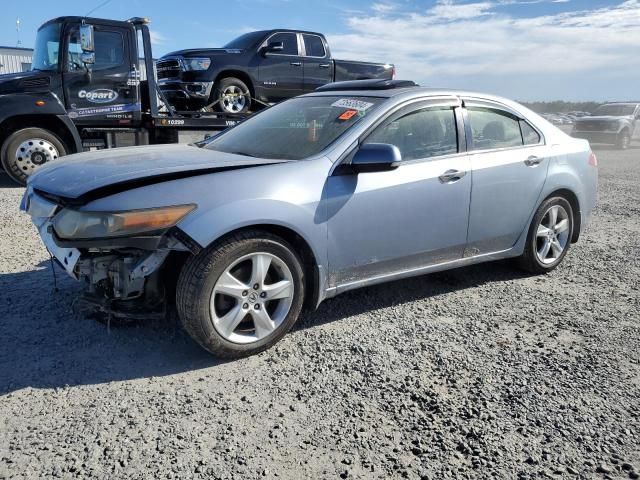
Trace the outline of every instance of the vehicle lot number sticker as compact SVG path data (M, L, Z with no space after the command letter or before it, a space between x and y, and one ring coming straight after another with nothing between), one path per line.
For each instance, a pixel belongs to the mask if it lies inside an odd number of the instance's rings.
M339 100L335 102L330 106L354 110L361 111L365 111L373 105L373 103L371 103L355 99L349 99L345 98Z
M358 111L356 110L347 110L341 114L338 118L341 120L348 120L358 113Z

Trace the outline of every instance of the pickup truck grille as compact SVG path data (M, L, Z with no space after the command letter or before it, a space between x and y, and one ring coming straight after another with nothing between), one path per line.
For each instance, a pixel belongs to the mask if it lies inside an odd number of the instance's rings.
M180 75L181 69L180 62L176 59L167 59L163 60L156 61L156 68L158 80L178 78Z

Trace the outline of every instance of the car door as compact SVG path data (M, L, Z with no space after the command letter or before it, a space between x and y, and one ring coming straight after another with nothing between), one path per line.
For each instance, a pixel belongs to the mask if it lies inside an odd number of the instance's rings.
M544 138L531 124L504 106L496 103L466 99L465 123L472 176L472 188L466 257L506 250L512 247L528 226L530 218L537 205L547 174L550 150L544 143Z
M304 76L304 91L310 92L321 86L333 81L333 63L330 57L328 50L322 37L317 34L301 34L303 40L302 44L304 48L303 72Z
M397 146L404 157L399 167L390 171L350 174L340 174L340 168L327 180L327 196L329 273L333 287L353 283L370 278L454 260L461 258L466 242L469 202L471 185L469 160L465 152L461 113L457 98L415 104L391 115L363 139L360 143L389 143Z
M84 65L80 58L81 53L79 27L73 24L65 37L65 54L63 81L65 100L69 114L77 124L89 123L93 125L100 124L107 126L129 124L140 119L139 75L136 58L132 58L132 54L135 50L131 33L128 29L98 25L94 25L95 63Z
M258 72L259 80L268 101L275 102L303 94L303 61L297 34L293 32L277 32L266 39L260 50L265 51L259 65ZM276 52L271 52L263 50L270 44L279 42L283 43L283 50Z

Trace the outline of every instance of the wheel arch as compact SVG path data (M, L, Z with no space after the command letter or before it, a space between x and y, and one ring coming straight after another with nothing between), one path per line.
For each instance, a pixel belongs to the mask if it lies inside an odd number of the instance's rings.
M223 70L217 74L214 80L214 88L222 79L235 77L244 82L248 87L252 98L255 98L255 87L252 79L247 73L240 70Z
M322 299L322 285L324 285L324 279L323 270L311 245L301 234L290 227L274 223L255 223L241 226L225 232L210 242L209 246L214 243L221 241L228 237L245 231L256 230L260 230L271 234L281 238L291 245L291 246L299 256L303 264L303 269L308 282L306 286L305 307L309 309L314 309L318 306Z
M80 138L74 125L68 117L59 115L37 114L23 114L14 116L4 119L0 125L0 146L3 145L7 138L16 131L28 128L39 128L47 130L58 136L71 153L76 153L82 150Z
M558 188L546 196L539 205L541 205L550 198L559 196L565 198L571 206L572 210L574 225L571 241L571 243L576 243L578 240L580 235L582 218L581 217L580 203L576 194L571 190L567 188Z

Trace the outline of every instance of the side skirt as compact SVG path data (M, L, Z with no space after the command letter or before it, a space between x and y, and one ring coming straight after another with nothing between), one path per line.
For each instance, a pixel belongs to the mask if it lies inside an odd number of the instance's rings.
M343 284L327 289L325 298L330 298L347 291L378 284L422 275L471 265L486 262L508 258L515 257L522 254L516 243L514 247L504 250L441 263L433 265L419 267L363 279Z

